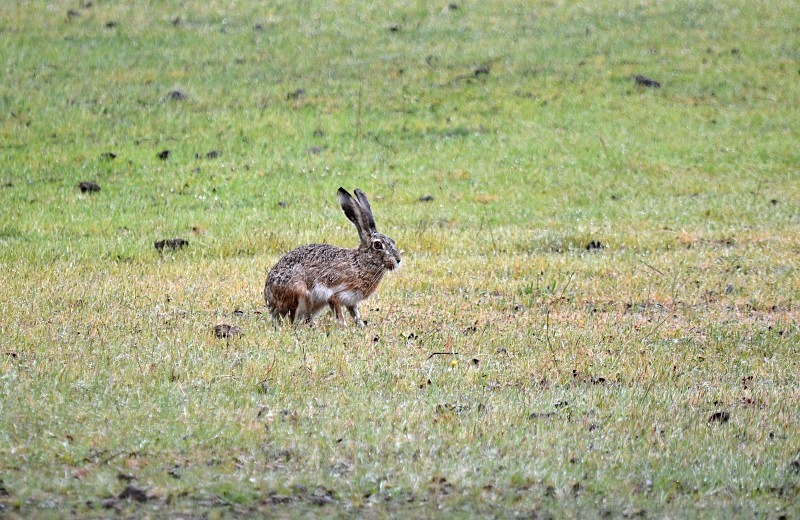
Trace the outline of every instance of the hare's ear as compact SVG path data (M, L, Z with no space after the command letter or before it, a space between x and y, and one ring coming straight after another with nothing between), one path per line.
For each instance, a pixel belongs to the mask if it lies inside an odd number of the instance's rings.
M361 207L365 222L368 226L369 230L373 232L376 231L376 227L374 219L369 202L366 195L359 189L355 189L355 194Z
M337 193L340 204L346 216L356 227L361 241L366 243L369 239L369 225L364 216L361 206L344 188L340 187Z

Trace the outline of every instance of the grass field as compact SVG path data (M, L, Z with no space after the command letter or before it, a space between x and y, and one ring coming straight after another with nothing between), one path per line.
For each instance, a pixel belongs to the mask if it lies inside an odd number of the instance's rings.
M3 2L0 20L0 517L225 517L237 515L399 517L621 517L796 518L800 513L800 124L800 12L791 1L398 2L119 1ZM273 326L261 296L267 271L285 251L312 241L353 247L359 239L335 199L339 185L368 193L378 225L404 252L403 264L362 307L366 328L338 327L327 313L312 327ZM212 331L220 323L242 328L236 339L218 339ZM188 248L155 250L156 240L188 239ZM637 74L661 82L658 88L637 84ZM80 182L96 182L101 191L81 192Z

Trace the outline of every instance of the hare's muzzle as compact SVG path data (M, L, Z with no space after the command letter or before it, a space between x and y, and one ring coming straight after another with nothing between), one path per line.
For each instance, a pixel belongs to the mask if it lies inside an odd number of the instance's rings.
M399 253L395 253L394 255L387 257L386 262L386 268L389 270L393 270L399 267L401 260Z

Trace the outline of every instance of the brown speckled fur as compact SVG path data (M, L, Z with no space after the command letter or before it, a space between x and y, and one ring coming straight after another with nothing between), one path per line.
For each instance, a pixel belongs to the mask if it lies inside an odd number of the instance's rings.
M341 307L346 307L357 325L363 326L357 305L375 291L386 271L395 269L400 264L400 255L393 240L377 231L367 198L359 189L355 190L357 200L341 187L338 192L340 203L346 215L356 225L361 241L360 245L353 249L341 248L326 244L311 244L302 246L285 254L270 271L266 281L264 293L266 303L274 319L287 317L293 322L297 320L310 322L325 306L329 306L340 323L345 323Z

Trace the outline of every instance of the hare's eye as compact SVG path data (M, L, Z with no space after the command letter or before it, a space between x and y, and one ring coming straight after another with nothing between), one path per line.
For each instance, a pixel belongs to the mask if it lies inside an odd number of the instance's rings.
M382 242L378 241L374 241L373 244L373 248L376 250L381 250L383 249L383 245Z

